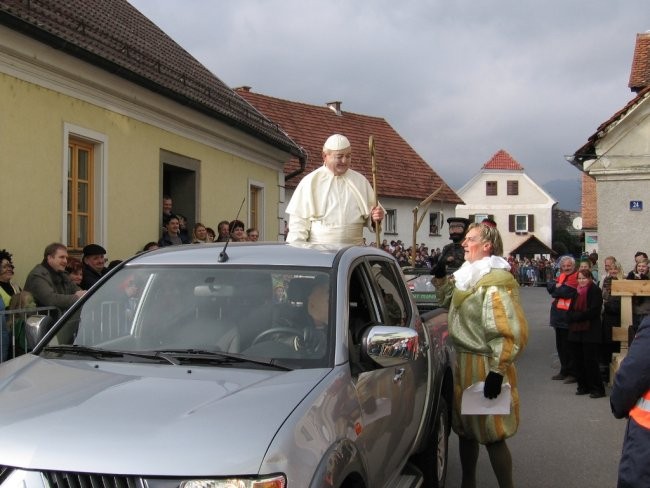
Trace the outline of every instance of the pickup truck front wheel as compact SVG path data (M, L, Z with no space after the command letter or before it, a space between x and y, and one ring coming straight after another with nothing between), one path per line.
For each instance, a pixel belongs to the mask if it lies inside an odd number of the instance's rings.
M448 450L449 443L448 442L450 430L448 406L444 398L440 398L435 420L435 424L426 447L423 451L416 455L414 461L424 475L424 486L428 488L444 488L447 472Z

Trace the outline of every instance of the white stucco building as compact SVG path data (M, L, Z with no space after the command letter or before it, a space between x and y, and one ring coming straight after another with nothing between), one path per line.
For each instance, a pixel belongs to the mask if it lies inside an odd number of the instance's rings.
M504 150L499 150L482 166L481 170L456 193L465 203L456 206L456 217L467 217L472 221L480 222L484 218L491 218L496 222L502 236L504 247L504 254L518 254L522 257L535 257L535 255L550 255L552 244L552 209L557 202L525 173L523 166Z
M595 180L595 192L586 193L583 185L582 207L583 217L589 210L592 217L584 227L585 238L596 241L600 267L606 256L615 256L627 273L634 267L634 254L639 251L650 253L650 147L650 32L638 34L630 78L629 87L636 94L628 104L602 123L583 146L575 152L570 162L579 169Z

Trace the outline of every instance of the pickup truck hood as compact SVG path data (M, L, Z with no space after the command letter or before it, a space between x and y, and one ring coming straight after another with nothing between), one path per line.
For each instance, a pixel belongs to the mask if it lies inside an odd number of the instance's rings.
M0 369L0 455L0 465L42 470L169 476L207 476L256 474L271 441L286 418L314 386L328 374L328 369L297 370L288 372L264 369L238 369L231 366L198 367L73 360L48 360L28 354L4 364Z

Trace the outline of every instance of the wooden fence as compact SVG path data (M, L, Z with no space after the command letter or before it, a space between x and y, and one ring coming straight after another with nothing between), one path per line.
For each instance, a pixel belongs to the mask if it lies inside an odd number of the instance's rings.
M613 355L612 362L610 366L610 382L613 382L614 376L620 365L627 353L629 345L629 328L633 322L632 298L636 296L650 296L650 280L612 280L611 294L617 296L621 296L621 316L620 327L612 327L612 340L620 342L620 352Z

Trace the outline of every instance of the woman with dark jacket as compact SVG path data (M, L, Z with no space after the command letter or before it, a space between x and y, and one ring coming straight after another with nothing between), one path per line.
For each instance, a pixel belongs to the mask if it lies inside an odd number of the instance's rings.
M589 394L590 398L600 398L605 396L605 391L599 368L600 348L602 341L601 310L603 302L601 289L594 282L592 272L586 269L580 269L577 278L578 284L576 296L572 301L570 309L567 315L569 344L574 358L578 386L576 394L581 395Z

